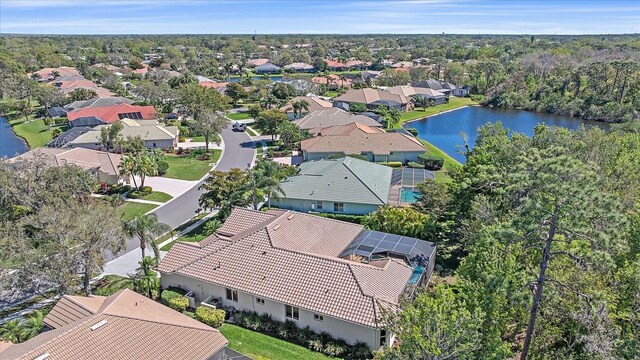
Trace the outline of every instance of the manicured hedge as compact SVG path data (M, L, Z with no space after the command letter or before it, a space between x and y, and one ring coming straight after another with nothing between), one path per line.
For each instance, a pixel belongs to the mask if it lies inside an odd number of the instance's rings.
M383 165L390 167L397 168L402 167L402 162L396 161L392 161L390 162L378 162L378 164Z
M318 215L324 217L342 221L344 221L357 224L362 224L366 217L366 215L356 215L342 214L324 213L320 213L316 215Z
M168 306L173 309L180 312L184 312L188 307L189 305L189 301L185 296L181 295L177 297L171 298L168 302L167 306Z
M419 168L424 169L425 167L425 165L421 163L413 162L408 162L407 165L408 167L413 168Z
M443 167L444 163L444 158L437 156L427 154L423 154L419 156L419 161L423 164L424 164L426 169L428 170L437 171L441 169Z
M200 306L196 308L195 315L198 320L206 324L215 328L220 327L224 323L225 317L225 311L220 309L215 309L205 306Z

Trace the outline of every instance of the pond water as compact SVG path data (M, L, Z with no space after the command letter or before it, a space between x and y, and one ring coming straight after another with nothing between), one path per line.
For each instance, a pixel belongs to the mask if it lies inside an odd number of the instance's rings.
M0 158L7 157L13 157L20 154L27 152L29 149L25 141L21 137L16 136L12 128L4 117L0 117Z
M403 124L404 128L414 128L418 130L418 137L429 142L460 162L465 163L465 157L460 153L464 144L462 133L466 135L470 145L474 146L478 133L478 128L488 123L502 122L502 126L512 131L532 136L535 126L540 123L572 129L576 129L582 124L609 129L609 124L600 122L585 120L563 116L519 110L487 108L488 107L471 106Z

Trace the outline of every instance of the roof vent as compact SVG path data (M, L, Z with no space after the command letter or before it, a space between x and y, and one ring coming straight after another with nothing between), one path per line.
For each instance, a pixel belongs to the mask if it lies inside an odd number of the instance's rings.
M101 320L101 321L97 323L92 326L91 325L91 330L94 331L98 329L107 324L107 320Z
M47 352L46 352L32 359L35 360L42 360L46 359L50 357L50 354Z
M267 253L267 251L263 251L262 254L262 255L266 255Z
M278 230L280 228L280 224L278 224L274 226L273 229L274 230Z
M287 218L289 220L291 220L294 216L294 214L290 214Z

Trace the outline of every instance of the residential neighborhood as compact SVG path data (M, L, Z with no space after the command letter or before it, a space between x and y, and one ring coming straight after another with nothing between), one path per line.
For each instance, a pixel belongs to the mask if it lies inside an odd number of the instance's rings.
M255 2L42 1L8 0L0 3L0 359L48 360L69 359L349 360L450 359L639 359L640 250L640 48L633 19L640 7L630 0L595 3L478 0L428 1Z

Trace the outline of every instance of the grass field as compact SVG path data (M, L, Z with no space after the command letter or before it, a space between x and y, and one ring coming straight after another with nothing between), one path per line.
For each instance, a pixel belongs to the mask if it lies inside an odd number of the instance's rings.
M448 173L451 169L451 171L462 166L459 162L444 152L440 149L428 142L422 139L420 139L426 149L426 153L432 155L441 157L444 159L444 163L443 168L435 173L437 183L438 182L450 182L451 179Z
M229 342L228 347L257 360L295 360L299 359L314 360L321 360L334 359L321 354L307 349L301 346L266 335L248 330L235 325L225 323L219 329Z
M324 93L324 97L325 96L333 98L338 96L340 94L336 91L327 91Z
M167 172L164 176L170 178L194 181L194 180L198 180L204 176L211 168L210 164L217 162L221 154L221 150L215 149L212 153L211 159L206 161L199 160L194 157L184 157L172 155L166 155L165 160L169 165Z
M434 107L427 107L425 112L423 109L404 112L401 115L401 120L397 127L399 127L404 123L408 121L422 118L434 115L442 112L451 110L465 106L477 104L469 98L450 97L449 102L445 104L433 106Z
M241 112L237 113L230 113L226 116L232 120L242 120L251 118L251 116L249 113L245 112Z
M28 146L32 149L43 146L50 142L53 138L52 133L42 119L39 119L28 122L20 121L20 119L16 119L10 122L16 135L22 138L27 142ZM52 126L52 130L58 127L65 131L66 126L62 127L63 126Z
M170 195L163 192L160 192L154 191L140 199L144 200L160 202L166 202L174 198Z
M122 221L126 222L140 215L144 214L153 209L157 207L157 205L150 204L138 203L127 201L123 205L119 206L116 210L120 217Z

